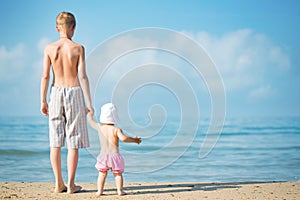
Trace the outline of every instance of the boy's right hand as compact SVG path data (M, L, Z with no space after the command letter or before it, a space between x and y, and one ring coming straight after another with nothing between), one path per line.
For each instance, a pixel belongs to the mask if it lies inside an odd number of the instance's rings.
M44 103L41 104L41 113L46 116L49 116L48 109L48 104L44 102Z

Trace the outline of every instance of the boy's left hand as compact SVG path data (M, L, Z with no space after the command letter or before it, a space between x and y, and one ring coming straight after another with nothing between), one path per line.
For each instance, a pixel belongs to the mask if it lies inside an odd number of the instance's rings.
M90 114L92 117L94 114L94 109L92 108L86 108L86 114Z

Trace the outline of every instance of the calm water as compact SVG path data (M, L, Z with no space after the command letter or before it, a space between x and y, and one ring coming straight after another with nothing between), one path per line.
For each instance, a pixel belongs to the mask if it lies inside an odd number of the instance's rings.
M126 166L124 175L125 181L138 182L190 181L205 182L230 182L253 181L300 181L300 118L294 117L287 118L253 118L227 119L222 133L213 151L204 158L199 158L199 149L204 137L208 124L208 120L203 120L191 145L185 146L172 147L172 154L179 157L171 163L167 163L168 155L164 155L164 146L175 137L178 124L174 122L168 123L158 134L144 139L141 145L120 143L120 147L125 158ZM7 181L54 181L49 158L48 135L48 125L47 118L41 117L10 117L8 118L0 118L0 182ZM97 178L97 172L94 166L99 149L97 133L90 129L91 148L80 150L80 155L76 182L95 182ZM66 180L66 157L67 151L64 147L62 152L64 180ZM113 181L113 177L110 173L107 181ZM146 153L155 153L155 159ZM157 169L162 163L166 165ZM146 173L145 170L154 169Z

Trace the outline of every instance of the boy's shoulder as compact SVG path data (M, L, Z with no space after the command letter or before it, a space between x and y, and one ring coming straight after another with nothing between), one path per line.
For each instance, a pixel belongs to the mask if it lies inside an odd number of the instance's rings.
M74 42L75 41L69 40L64 41L60 40L58 40L53 42L52 42L46 45L45 48L45 49L50 48L56 47L60 46L65 45L76 47L78 47L84 49L84 46L82 44Z
M67 41L69 42L69 44L75 47L79 48L84 49L84 46L82 44L75 42L71 40Z
M84 54L85 50L84 46L80 44L73 41L70 41L69 46L70 44L71 49L72 49L81 54Z
M54 50L52 49L57 49L61 44L60 45L59 40L52 42L46 45L44 49L45 52L48 52Z
M44 49L44 53L49 55L54 53L59 49L63 48L64 46L68 49L71 50L71 49L80 54L84 54L85 51L84 46L78 43L71 41L72 40L67 41L63 41L57 40L57 41L47 44Z
M47 44L44 49L46 51L51 49L56 46L57 46L56 43L57 42L53 42L48 44Z
M68 40L64 41L65 43L70 45L74 47L78 47L84 49L84 46L83 45L72 40Z

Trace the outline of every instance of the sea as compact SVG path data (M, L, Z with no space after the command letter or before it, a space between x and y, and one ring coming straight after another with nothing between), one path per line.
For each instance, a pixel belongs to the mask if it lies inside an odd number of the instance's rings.
M170 120L165 123L163 128L156 130L155 134L144 136L140 145L120 142L120 153L124 156L125 164L124 180L128 182L264 182L283 181L296 182L300 181L300 117L239 117L231 118L227 117L219 135L215 139L215 145L211 146L211 150L203 157L199 154L211 122L209 118L201 119L196 133L190 134L188 129L181 133L180 142L172 143L178 134L178 122ZM0 117L0 182L53 182L54 178L49 157L48 118L40 117ZM89 133L91 144L91 148L79 150L79 161L76 176L76 182L96 182L98 173L94 167L100 148L97 132L89 128ZM61 154L63 178L67 182L67 148L63 146ZM111 182L115 179L110 172L106 181ZM126 132L126 126L124 134L131 134ZM147 133L151 133L150 127Z

